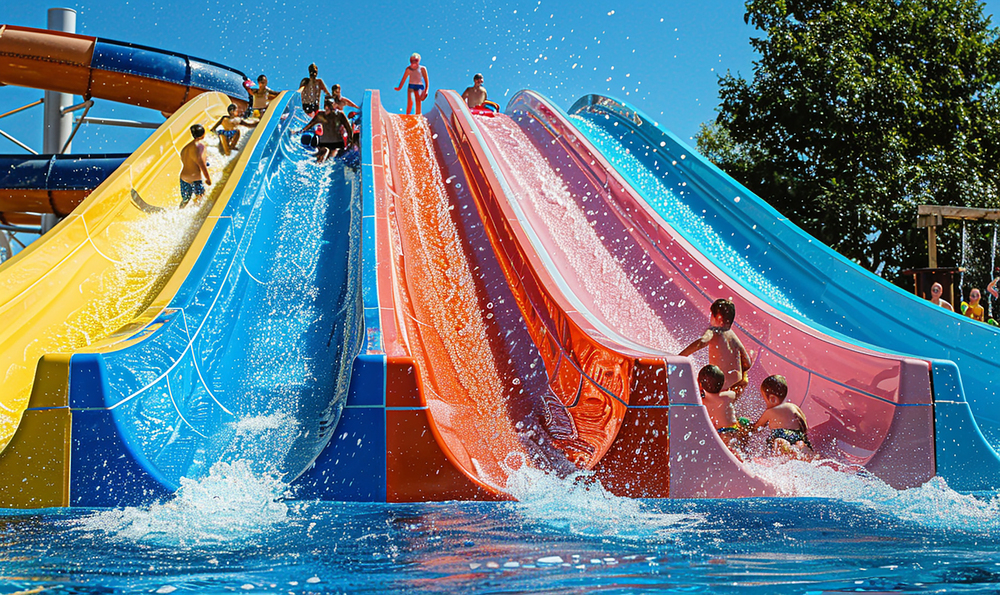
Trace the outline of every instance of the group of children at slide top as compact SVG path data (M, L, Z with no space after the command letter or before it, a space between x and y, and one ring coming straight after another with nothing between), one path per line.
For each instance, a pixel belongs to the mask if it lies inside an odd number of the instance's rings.
M753 434L766 428L771 431L766 440L771 453L777 456L810 460L815 455L808 438L808 426L805 415L797 405L786 401L788 387L784 375L771 375L763 381L759 389L767 408L755 423L744 417L737 418L735 406L748 384L748 372L752 363L748 352L732 329L735 316L735 306L729 299L718 299L711 306L710 325L704 334L681 351L680 356L688 356L708 346L710 363L699 370L698 379L703 403L714 426L727 447L738 455L745 454Z
M312 63L308 68L308 76L300 82L302 108L312 119L299 132L317 128L314 146L317 150L317 162L322 162L357 143L352 124L343 111L348 107L359 109L354 102L342 96L339 83L327 88L324 81L318 77L318 67ZM256 89L248 78L243 83L249 95L248 110L241 116L235 103L228 106L228 115L220 120L214 128L219 137L220 149L228 156L240 140L239 126L256 126L257 120L246 119L251 116L262 117L277 92L269 88L266 74L258 76ZM182 168L180 175L181 208L185 206L195 197L199 199L205 195L205 186L211 184L204 144L205 128L197 124L190 129L193 139L183 147L180 153ZM429 76L426 68L420 64L421 56L414 52L396 91L400 90L409 78L407 90L407 115L416 107L416 114L422 114L422 103L429 94ZM470 108L481 106L488 100L482 74L476 73L473 79L474 84L463 92L462 96ZM325 94L323 109L319 110L321 94Z

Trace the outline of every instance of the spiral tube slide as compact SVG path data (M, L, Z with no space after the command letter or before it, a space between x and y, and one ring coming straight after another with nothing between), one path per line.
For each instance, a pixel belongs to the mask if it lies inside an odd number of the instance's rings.
M127 154L80 154L74 155L44 155L36 156L14 155L0 155L0 212L10 218L10 213L53 213L61 217L68 215L98 186L114 172L128 158ZM32 221L23 216L19 218L15 215L13 220Z
M246 106L247 95L242 85L246 77L241 72L216 63L176 53L128 43L81 35L2 24L0 28L0 83L79 95L85 98L106 99L172 113L199 94L213 91L225 94L242 109Z

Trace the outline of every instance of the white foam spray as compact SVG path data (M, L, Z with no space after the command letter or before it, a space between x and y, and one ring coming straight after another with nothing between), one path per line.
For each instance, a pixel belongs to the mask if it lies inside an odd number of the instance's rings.
M192 546L252 542L257 538L285 524L288 516L288 507L282 500L287 492L287 485L270 476L255 475L246 461L237 461L231 464L222 462L213 465L208 476L200 480L181 478L181 486L170 500L143 507L130 507L102 512L77 520L80 528L87 531L99 531L123 539L155 545L172 546Z

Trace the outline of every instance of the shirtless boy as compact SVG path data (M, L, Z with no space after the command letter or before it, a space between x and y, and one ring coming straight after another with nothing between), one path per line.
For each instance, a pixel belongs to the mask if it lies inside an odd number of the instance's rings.
M241 131L237 128L239 125L256 126L257 121L249 122L241 118L237 114L237 106L231 103L228 107L228 116L221 119L219 123L221 129L217 128L215 132L219 135L221 149L226 156L230 155L232 150L237 146L241 136Z
M329 90L322 79L318 78L318 66L314 63L309 65L308 70L308 77L302 79L300 83L301 104L304 112L308 114L313 114L319 110L321 93L328 96L331 94Z
M323 163L328 157L334 157L342 150L346 149L352 138L352 127L347 117L336 105L332 98L325 99L324 111L318 112L299 132L309 129L318 124L323 124L322 134L319 139L317 158L317 163ZM345 144L345 136L348 140Z
M487 92L483 84L484 80L482 74L478 73L474 75L474 85L465 89L462 96L470 109L483 105L487 99Z
M813 453L812 446L807 437L808 427L805 416L801 409L794 404L785 402L788 390L785 376L773 375L765 379L761 386L761 392L767 408L754 425L754 431L767 427L772 431L767 441L774 455L789 455L799 458L809 458Z
M703 367L698 374L698 380L702 395L702 401L716 430L725 444L733 451L742 450L746 443L749 433L750 420L746 418L737 418L734 406L738 396L734 391L723 391L722 387L725 380L725 376L721 369L716 366L710 364Z
M252 110L255 115L262 117L272 99L277 96L277 92L267 87L268 80L266 75L261 74L258 78L258 88L250 90L252 97Z
M338 84L334 84L331 88L331 92L329 96L334 102L337 107L342 110L348 107L352 107L359 110L358 106L354 102L347 98L342 96L341 91L341 86Z
M408 77L409 79L407 94L407 109L406 114L410 115L414 100L416 104L416 114L422 114L421 102L427 98L429 90L429 80L427 69L420 65L421 56L417 53L413 53L410 58L410 65L404 70L404 74L399 85L394 89L397 91L401 90Z
M195 123L190 129L193 139L182 148L180 152L182 167L180 174L180 187L181 199L180 208L184 208L193 196L202 197L206 194L204 186L212 184L205 156L206 147L203 141L205 133L204 126Z
M708 346L709 350L709 363L719 367L725 375L723 390L732 390L739 396L748 384L748 371L751 365L749 354L731 327L735 318L735 306L729 299L717 299L711 306L710 326L704 333L681 352L680 356L688 356Z

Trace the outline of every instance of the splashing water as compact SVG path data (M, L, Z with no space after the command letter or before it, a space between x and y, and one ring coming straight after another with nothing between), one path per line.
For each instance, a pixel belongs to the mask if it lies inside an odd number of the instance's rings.
M145 507L130 507L102 512L77 520L78 528L87 531L98 531L123 539L157 545L176 546L209 545L236 542L253 542L256 538L279 528L287 521L288 506L280 500L286 495L287 485L272 477L255 475L246 461L237 461L231 464L220 462L213 465L208 476L198 481L182 478L180 487L172 499Z
M669 542L678 534L693 531L705 521L705 515L650 512L646 510L642 501L616 496L607 491L592 473L580 472L564 478L525 466L511 474L507 487L510 494L518 500L517 508L525 516L560 531L583 537L613 537L631 541L654 542Z
M875 511L929 528L989 533L1000 529L1000 494L994 493L985 498L959 493L949 488L944 479L935 477L919 487L897 490L872 475L843 473L827 466L822 461L814 462L790 461L780 464L747 463L751 470L777 487L781 496L831 499L861 505Z

